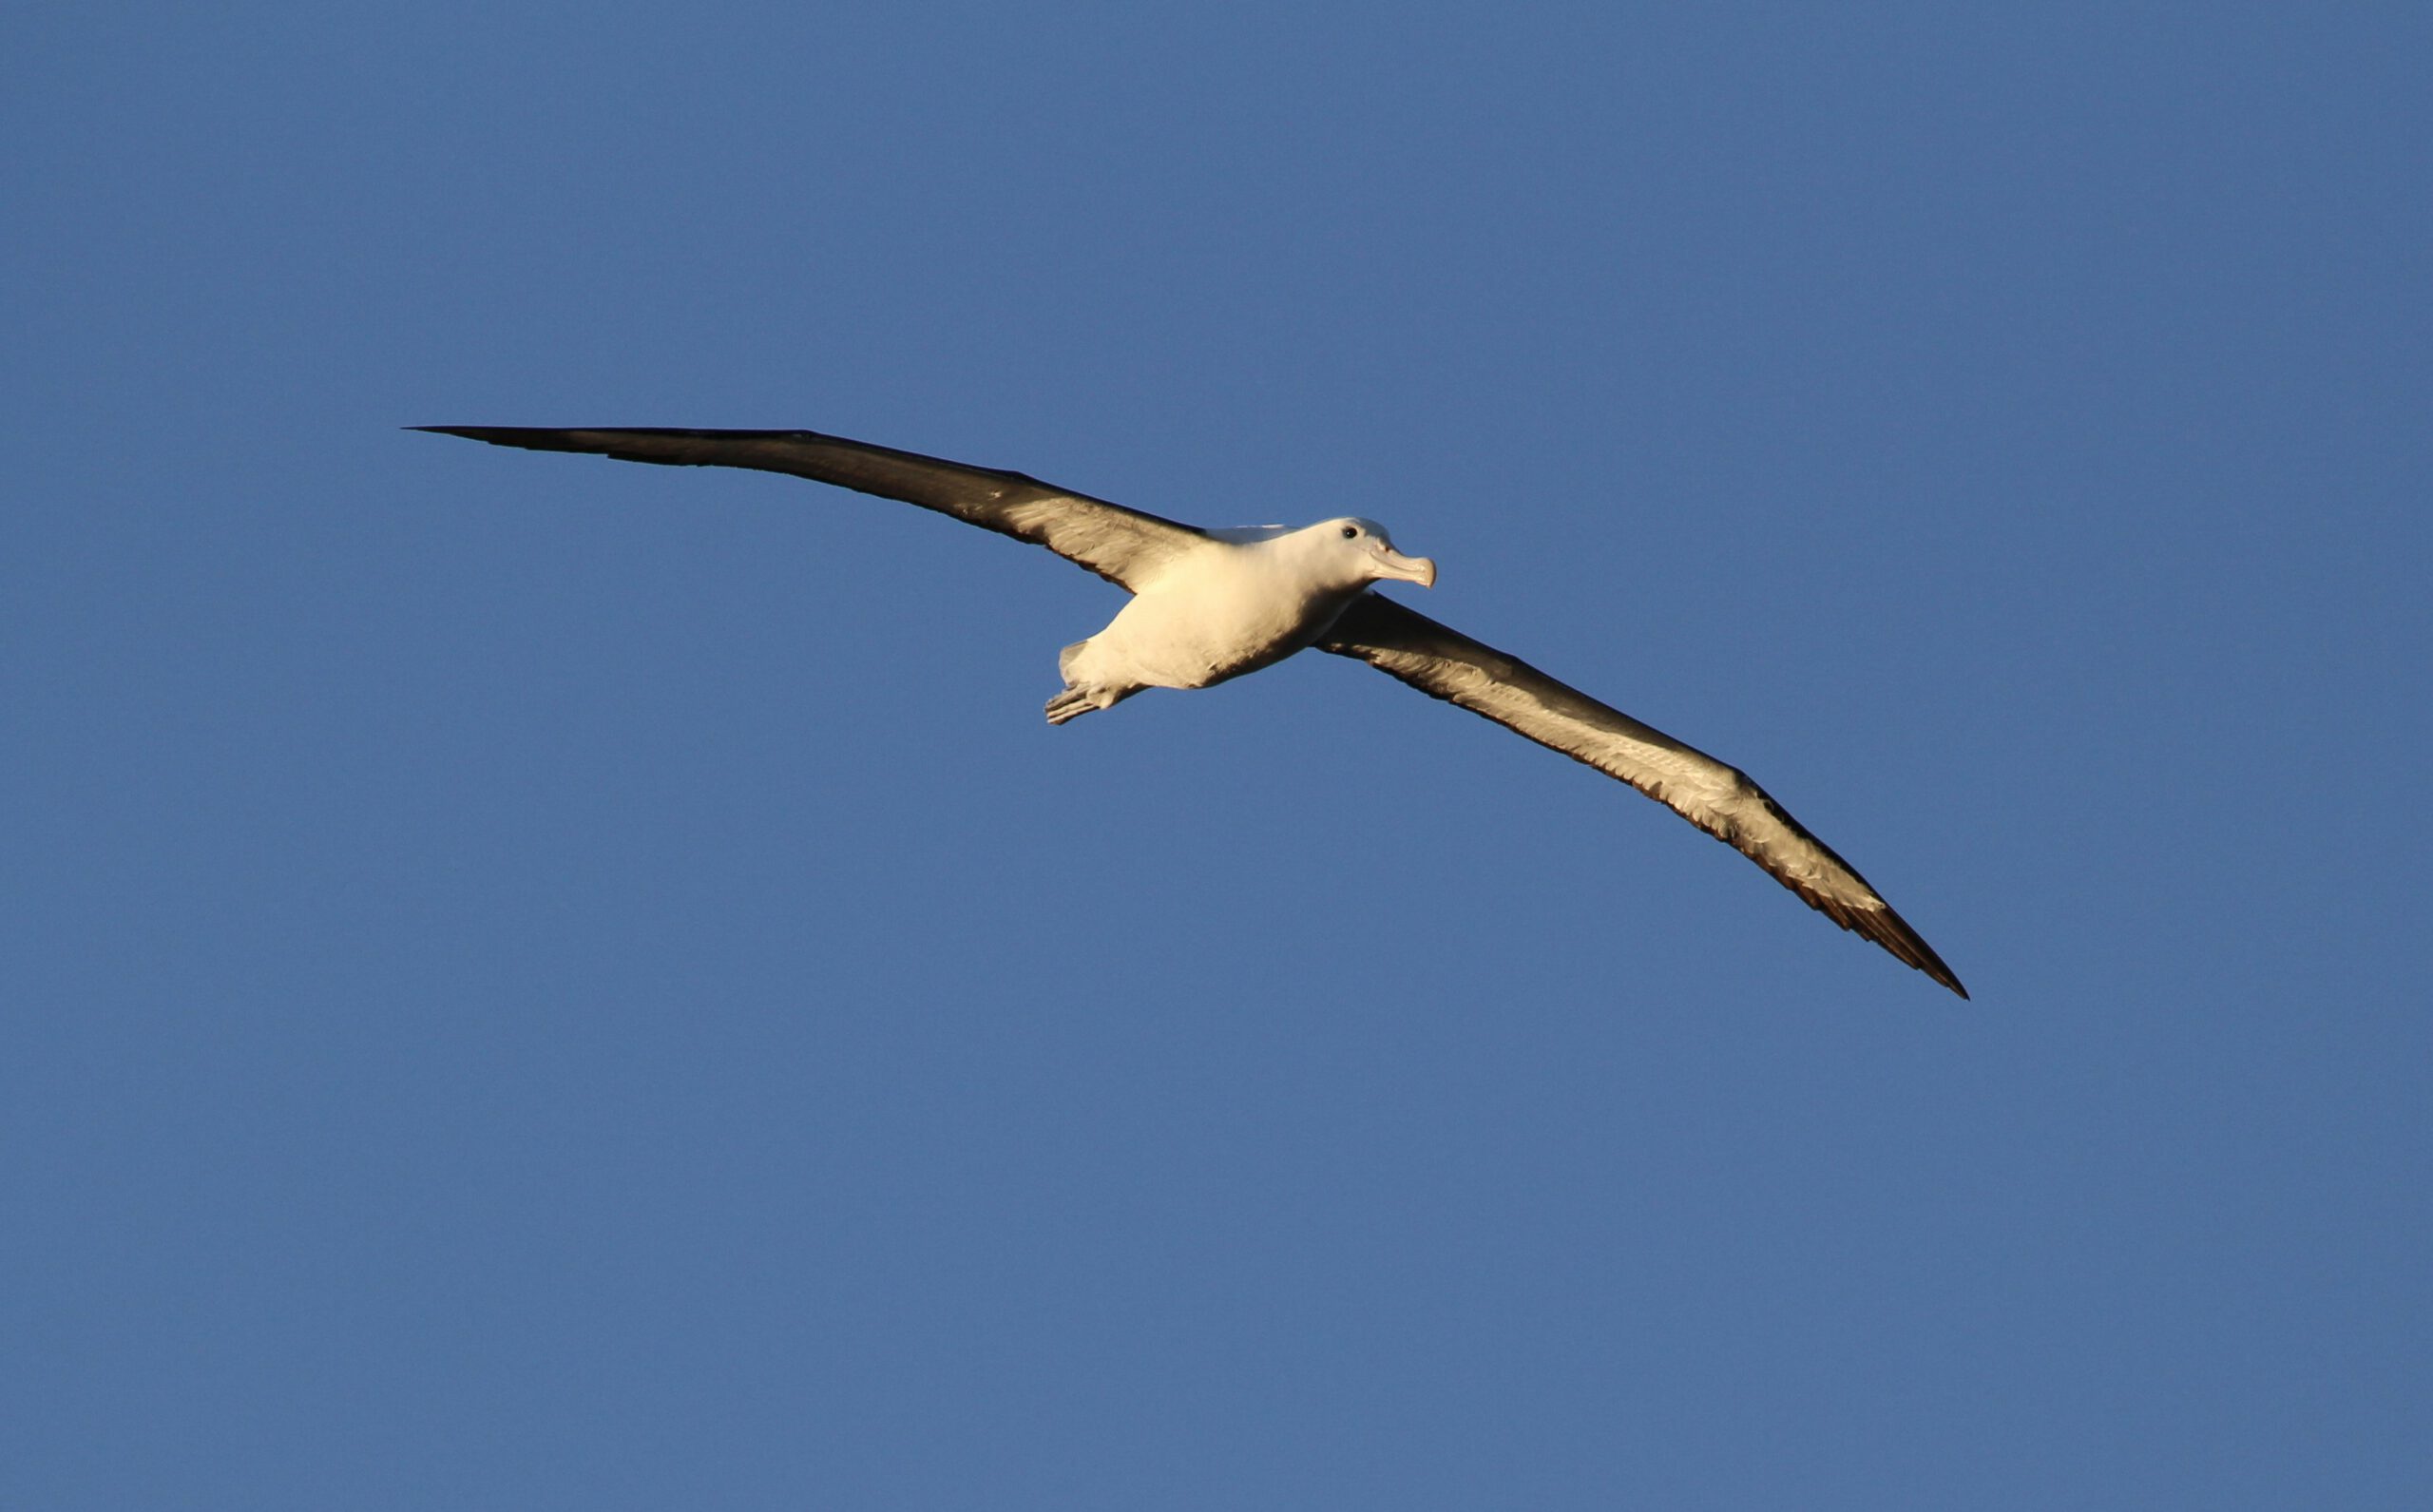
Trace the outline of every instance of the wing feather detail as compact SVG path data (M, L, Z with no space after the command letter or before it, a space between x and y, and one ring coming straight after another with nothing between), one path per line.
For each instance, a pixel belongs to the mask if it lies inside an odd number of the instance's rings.
M622 460L669 465L730 467L786 473L918 506L1055 552L1133 591L1168 562L1211 539L1197 528L1055 487L1015 471L981 468L805 431L645 429L567 429L436 426L412 429L525 449L599 454Z
M1833 922L1868 939L1965 999L1969 994L1943 961L1860 874L1739 770L1613 709L1522 661L1371 592L1354 602L1317 642L1320 649L1368 663L1433 697L1453 703L1631 785L1741 852Z

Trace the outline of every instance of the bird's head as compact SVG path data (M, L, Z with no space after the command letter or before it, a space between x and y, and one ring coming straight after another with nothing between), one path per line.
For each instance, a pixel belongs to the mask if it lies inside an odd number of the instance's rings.
M1311 551L1340 571L1348 585L1362 585L1380 581L1405 581L1432 588L1437 569L1431 559L1408 557L1396 550L1387 531L1373 521L1354 516L1321 522L1301 531Z

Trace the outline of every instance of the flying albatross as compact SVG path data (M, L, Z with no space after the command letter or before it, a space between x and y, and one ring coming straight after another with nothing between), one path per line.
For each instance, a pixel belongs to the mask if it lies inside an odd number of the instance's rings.
M1965 988L1934 951L1854 870L1738 770L1638 721L1528 665L1371 591L1380 581L1434 585L1435 564L1398 552L1382 526L1352 516L1295 528L1201 529L1054 487L1019 472L980 468L809 431L661 429L553 429L450 426L412 428L525 449L598 454L641 463L721 466L783 472L918 506L1052 550L1126 589L1134 596L1101 633L1063 648L1058 663L1065 685L1044 707L1057 725L1152 687L1201 688L1262 668L1310 646L1358 660L1625 782L1740 851L1815 909L1964 998Z

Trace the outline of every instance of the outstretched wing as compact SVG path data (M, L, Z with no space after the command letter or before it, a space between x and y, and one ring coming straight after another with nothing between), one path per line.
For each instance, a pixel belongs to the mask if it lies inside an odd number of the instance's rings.
M560 429L437 426L413 429L526 449L601 454L623 460L661 464L721 466L788 473L915 505L1051 550L1133 591L1163 564L1211 539L1197 528L1048 485L1018 472L980 468L805 431L642 429Z
M1967 991L1936 953L1858 873L1741 772L1628 717L1526 664L1371 592L1355 601L1317 644L1326 651L1362 660L1434 697L1469 710L1631 785L1743 852L1827 917L1873 942L1965 999Z

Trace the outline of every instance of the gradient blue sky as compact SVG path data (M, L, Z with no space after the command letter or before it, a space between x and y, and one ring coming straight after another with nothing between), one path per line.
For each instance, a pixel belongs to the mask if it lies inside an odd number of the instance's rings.
M2428 1141L2427 482L2433 471L2433 22L2422 6L1960 6L19 7L0 46L8 549L0 557L7 895L0 897L0 1502L26 1509L875 1507L2421 1508L2433 1501L2433 1141ZM1969 1005L1818 918L1742 860L1616 784L1332 658L1049 729L1055 650L1103 623L1116 592L1046 555L902 507L781 479L512 453L396 429L425 423L805 426L1004 467L1204 524L1374 515L1444 569L1422 606L1745 767L1881 886L1972 986Z

